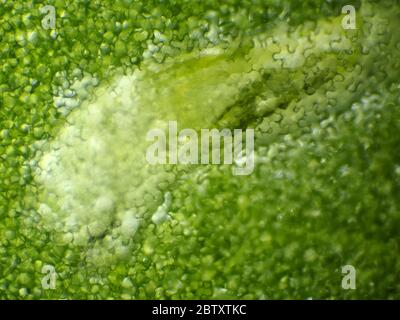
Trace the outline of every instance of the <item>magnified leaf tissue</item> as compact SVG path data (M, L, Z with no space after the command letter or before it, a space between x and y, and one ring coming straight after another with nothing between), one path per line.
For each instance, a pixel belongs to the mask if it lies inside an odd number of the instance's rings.
M400 299L400 3L396 0L369 1L187 0L45 1L0 0L0 299Z

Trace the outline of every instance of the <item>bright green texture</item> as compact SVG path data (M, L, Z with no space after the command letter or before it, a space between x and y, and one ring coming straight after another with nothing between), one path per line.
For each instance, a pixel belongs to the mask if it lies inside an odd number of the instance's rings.
M57 11L57 37L40 27L40 2L1 4L0 37L1 41L0 180L0 298L257 298L400 298L398 257L400 217L399 105L400 37L398 33L400 7L396 1L366 2L357 3L358 31L346 31L341 28L340 11L345 2L305 1L282 4L276 1L200 1L151 2L53 1ZM145 134L156 120L175 120L183 127L256 128L256 171L248 177L233 177L230 167L207 166L152 168L143 163ZM100 137L106 148L97 159L77 138L68 147L62 135L76 127L83 137ZM58 149L64 168L43 181L41 177L45 157ZM357 291L346 291L341 288L341 265L352 264L357 268ZM114 100L109 96L113 86L120 83L122 72L131 82L121 88L136 88L134 98ZM44 264L53 265L58 273L56 290L43 290L41 269ZM170 220L154 224L150 217L164 201L167 191L171 193ZM72 205L62 209L64 176L77 185ZM70 214L77 214L79 231L70 230L61 224ZM102 114L105 120L94 121L89 110ZM48 220L41 203L54 210ZM107 202L109 191L117 193L112 205ZM69 99L69 90L77 91L77 98ZM131 78L139 65L139 78Z

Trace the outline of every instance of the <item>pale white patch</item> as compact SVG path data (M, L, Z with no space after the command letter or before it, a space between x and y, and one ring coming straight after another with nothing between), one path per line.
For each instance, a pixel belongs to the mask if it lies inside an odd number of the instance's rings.
M30 162L35 174L36 182L43 187L39 199L38 211L46 228L59 235L58 239L84 248L87 259L97 265L105 264L117 258L132 258L132 245L137 240L136 235L144 222L150 223L154 212L160 208L155 216L156 221L163 221L170 205L170 195L163 199L159 185L165 186L174 181L176 175L161 168L150 167L145 160L146 141L145 136L146 130L157 121L157 114L152 110L154 102L146 89L140 88L141 71L117 77L106 85L97 86L96 78L87 76L70 84L63 73L57 74L64 80L62 87L55 89L55 104L68 114L66 124L50 142L37 143L33 146L37 151L37 158ZM93 89L89 100L88 92ZM166 208L163 214L161 208ZM82 75L77 72L77 77Z
M168 191L165 195L163 204L159 206L152 216L152 219L153 223L158 224L165 221L169 219L169 211L168 213L171 204L172 198L170 193Z

